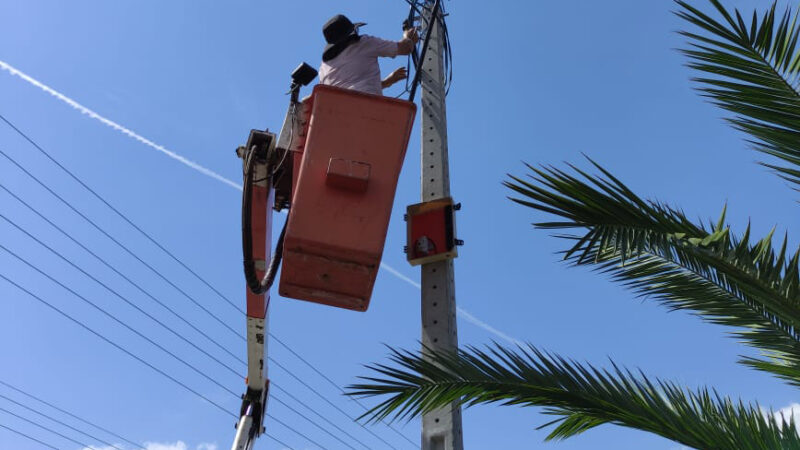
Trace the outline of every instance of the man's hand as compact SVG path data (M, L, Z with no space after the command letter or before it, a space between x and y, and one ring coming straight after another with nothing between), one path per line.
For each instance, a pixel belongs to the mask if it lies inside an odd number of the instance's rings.
M415 44L418 42L419 38L418 33L416 27L412 27L405 30L404 29L403 38L406 39L410 40Z
M407 71L405 67L402 67L397 69L390 74L381 82L382 88L387 88L397 82L407 78Z
M398 42L398 55L407 55L411 53L414 49L417 42L419 38L416 28L411 27L403 31L403 39Z

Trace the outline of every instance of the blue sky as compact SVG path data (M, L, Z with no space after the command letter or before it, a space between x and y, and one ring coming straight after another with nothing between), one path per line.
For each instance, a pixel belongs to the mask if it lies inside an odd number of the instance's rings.
M796 392L775 379L734 364L747 351L715 327L685 313L669 313L586 270L566 268L555 253L564 244L529 225L546 217L511 203L501 183L507 173L524 174L523 163L588 166L581 153L592 156L641 195L682 207L690 217L716 218L727 201L731 224L740 231L750 219L757 233L796 226L797 193L755 163L759 158L721 119L724 114L692 92L691 74L676 50L682 44L672 2L446 2L456 72L448 104L452 194L465 206L458 216L459 237L467 241L456 263L457 304L480 321L513 338L584 361L605 365L608 359L692 387L715 386L720 392L779 409L798 401ZM0 60L134 132L238 183L241 167L233 152L251 128L279 128L285 111L289 72L303 60L317 66L323 42L320 26L338 11L369 24L363 32L394 39L408 10L402 0L270 2L1 0L0 5ZM0 71L0 112L232 300L245 304L240 255L239 192L93 119L7 71ZM0 379L134 441L188 449L228 448L234 420L0 280ZM405 277L381 271L369 311L362 314L273 297L271 331L341 386L366 373L360 365L384 360L387 345L414 348L420 337L418 271L404 262L404 206L419 199L419 135L414 131L399 186L383 261ZM242 317L72 181L7 126L0 124L0 148L233 328L244 329ZM64 206L1 156L0 182L236 354L244 357L244 344ZM548 420L538 410L481 406L464 411L465 446L471 449L676 449L675 443L608 425L562 443L542 443L546 433L534 429ZM132 326L153 338L235 393L245 389L241 380L158 327L1 219L0 243ZM0 250L0 272L234 412L239 401ZM9 196L0 191L0 213L211 352L219 352ZM371 448L387 447L273 364L270 375L277 384ZM350 416L363 411L274 341L269 354ZM347 448L276 401L269 412L327 448ZM81 447L0 411L0 422L65 450ZM482 344L502 338L462 316L458 334L461 344ZM314 448L313 443L268 419L267 431L296 449ZM42 448L0 428L0 448ZM394 432L379 426L373 432L399 449L412 447ZM51 414L58 414L0 385L0 394ZM418 441L419 421L396 425L411 441ZM31 419L34 415L0 397L0 407ZM48 424L85 444L101 445L68 429ZM764 3L740 0L724 3L750 10ZM382 62L384 73L406 63L399 59ZM72 421L114 444L121 440ZM355 446L350 439L314 417L323 427ZM283 448L265 438L257 448ZM284 396L297 410L314 415Z

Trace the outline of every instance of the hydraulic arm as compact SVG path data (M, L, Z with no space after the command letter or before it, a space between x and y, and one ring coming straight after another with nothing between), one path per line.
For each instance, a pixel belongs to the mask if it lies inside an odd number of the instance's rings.
M245 146L237 148L237 154L243 161L242 228L243 260L246 283L247 315L247 353L248 365L246 393L242 397L242 403L232 450L250 450L259 436L264 433L264 422L269 392L269 381L265 362L267 350L269 291L275 279L282 256L283 229L276 245L275 252L271 256L271 239L273 216L271 209L279 211L288 205L291 194L292 159L290 154L293 138L299 134L300 122L297 118L300 86L308 84L316 75L316 71L304 64L293 73L290 105L279 138L267 130L252 130Z

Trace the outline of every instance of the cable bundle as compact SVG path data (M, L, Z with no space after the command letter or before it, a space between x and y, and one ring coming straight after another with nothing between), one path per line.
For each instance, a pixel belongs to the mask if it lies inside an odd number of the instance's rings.
M445 79L445 93L448 93L453 80L452 57L452 49L449 34L445 18L446 15L444 5L440 2L440 14L437 16L443 40L443 56ZM410 5L409 14L406 23L411 27L418 19L421 23L424 13L429 13L432 6L428 0L404 0ZM412 66L415 74L419 69L420 63L418 53L415 51L408 56L407 67L407 73L412 74ZM413 81L416 77L409 76L406 80L406 84L404 92L397 96L398 98L412 90L412 85ZM428 24L422 24L423 26L419 31L420 36L425 36L428 31Z

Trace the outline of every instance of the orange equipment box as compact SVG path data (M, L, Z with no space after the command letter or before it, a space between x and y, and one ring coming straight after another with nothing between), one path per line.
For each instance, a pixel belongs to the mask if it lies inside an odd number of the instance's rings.
M410 102L317 84L306 106L311 111L301 157L296 157L293 195L284 242L283 264L279 288L280 295L360 311L367 310L380 263L398 179L405 155L417 107Z
M448 197L408 206L405 218L407 222L407 244L405 248L407 259L412 266L455 258L458 256L457 245L463 245L463 241L456 239L455 218L455 212L461 208L461 204L454 204L451 197Z

